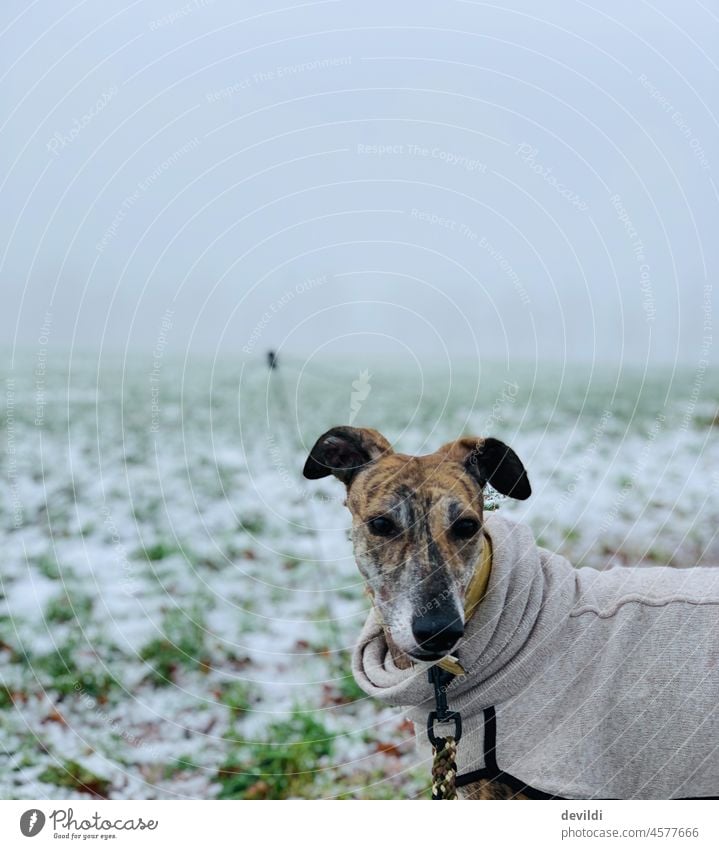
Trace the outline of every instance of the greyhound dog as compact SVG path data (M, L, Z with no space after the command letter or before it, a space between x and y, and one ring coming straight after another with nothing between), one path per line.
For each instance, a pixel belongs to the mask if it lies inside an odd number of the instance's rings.
M373 605L353 657L353 674L364 690L392 704L408 706L416 724L426 720L432 692L425 673L435 663L456 675L445 689L454 710L461 710L464 733L457 755L462 798L716 798L719 778L719 569L658 567L575 569L566 559L537 546L529 529L494 512L484 512L484 489L488 484L501 494L523 500L532 494L526 470L516 453L497 438L464 437L443 445L437 452L419 457L397 453L377 430L338 426L324 433L309 452L303 474L311 480L333 475L346 485L355 557Z
M388 441L377 430L337 427L320 436L310 453L302 473L311 480L333 475L347 485L347 505L352 515L352 540L357 564L383 623L386 641L397 666L408 669L414 661L436 661L450 655L464 633L464 603L467 590L489 542L483 531L484 486L488 483L502 494L525 500L532 493L527 473L515 452L498 439L463 438L445 445L435 453L417 457L394 453ZM530 798L502 782L480 779L459 790L465 798Z

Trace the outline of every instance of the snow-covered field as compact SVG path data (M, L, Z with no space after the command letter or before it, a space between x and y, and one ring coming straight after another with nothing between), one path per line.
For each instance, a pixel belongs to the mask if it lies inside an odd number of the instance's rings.
M349 676L349 651L368 608L351 556L341 484L333 480L305 482L300 471L309 445L329 425L348 422L376 427L406 452L424 453L463 433L494 434L512 445L528 467L535 494L524 504L502 501L498 508L530 523L541 544L560 550L579 565L719 563L719 453L714 420L719 404L719 386L701 371L625 372L493 366L447 374L401 373L367 363L303 363L289 358L272 374L261 363L160 363L157 369L136 359L127 364L74 360L71 370L29 358L6 370L3 421L2 557L0 595L0 797L212 798L217 797L409 797L427 793L427 771L414 755L412 730L399 714L365 698Z

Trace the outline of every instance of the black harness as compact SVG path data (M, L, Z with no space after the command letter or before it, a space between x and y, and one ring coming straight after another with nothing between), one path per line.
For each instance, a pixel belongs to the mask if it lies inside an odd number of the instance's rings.
M530 799L564 799L533 788L500 768L497 761L496 752L497 726L495 707L484 708L484 729L483 740L484 768L457 775L454 782L457 787L462 787L482 779L486 779L506 785L517 794L521 794ZM454 746L459 743L462 733L461 712L449 710L447 698L447 689L455 674L436 665L431 667L428 674L429 680L434 688L435 708L429 713L427 723L427 732L429 740L435 752L442 752L451 740ZM454 726L454 734L449 737L438 737L435 733L435 723L443 724L451 722ZM447 797L434 792L432 798L440 800Z
M562 800L566 797L555 796L533 788L499 767L496 755L497 725L495 708L491 706L484 709L483 716L484 726L483 745L484 767L456 776L455 783L457 788L485 779L505 785L515 792L533 800ZM459 712L449 710L447 700L447 688L453 679L455 674L434 665L429 671L429 680L434 686L435 708L428 716L427 730L430 742L435 749L441 751L447 743L447 738L437 737L434 732L434 723L453 722L455 729L454 744L458 742L462 734L461 716ZM719 797L686 797L686 800L715 800ZM443 796L433 794L433 799L443 799Z

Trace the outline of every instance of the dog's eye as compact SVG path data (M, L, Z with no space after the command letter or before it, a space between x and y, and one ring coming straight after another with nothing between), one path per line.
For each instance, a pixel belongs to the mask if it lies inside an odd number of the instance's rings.
M390 536L397 532L396 524L390 519L384 516L378 516L368 521L368 526L372 533L379 536Z
M451 527L451 531L454 537L461 539L467 539L476 535L480 528L479 522L472 518L462 518L453 523Z

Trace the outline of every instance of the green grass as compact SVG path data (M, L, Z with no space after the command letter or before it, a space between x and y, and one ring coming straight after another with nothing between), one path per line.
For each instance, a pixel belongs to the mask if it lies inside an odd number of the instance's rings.
M283 567L286 569L291 570L295 569L300 566L305 562L305 558L295 557L297 556L286 554L283 559Z
M60 579L61 575L60 569L56 558L49 554L42 554L34 562L38 569L45 577L55 580Z
M338 691L341 697L348 702L351 702L367 698L367 694L360 688L351 674L347 674L338 681L336 685ZM345 669L350 669L349 661Z
M6 685L0 685L0 709L5 709L10 708L14 705L14 701L11 692Z
M144 558L153 562L160 561L173 554L178 553L177 547L170 543L160 541L146 547L135 553L135 557L139 559Z
M568 543L575 542L580 539L581 534L579 530L575 528L570 528L564 530L564 540Z
M165 615L163 626L163 636L154 639L143 647L139 656L150 668L152 677L157 685L167 685L172 683L174 673L179 667L190 670L207 669L208 664L204 630L199 620L199 614L195 611L172 610Z
M244 531L253 536L261 534L265 528L264 518L259 514L254 515L248 515L241 517L238 521L238 529Z
M249 686L243 681L234 681L226 684L222 687L220 692L219 701L229 707L232 713L235 717L239 716L249 711L252 705Z
M170 779L176 776L178 773L196 771L202 768L193 760L192 756L181 756L164 765L163 772L164 779Z
M70 643L44 655L27 657L23 660L36 676L42 688L66 696L84 693L97 700L104 700L113 688L119 686L117 681L99 662L94 668L82 668L78 666L75 656L77 650L75 645Z
M238 743L218 772L218 780L221 786L219 799L266 799L313 798L313 784L326 760L332 756L335 736L310 714L296 710L289 718L270 724L262 740Z
M67 587L62 594L48 603L45 610L46 621L58 623L65 623L73 621L85 622L90 618L92 611L92 599L85 595L71 591Z
M39 781L49 784L91 794L98 797L107 798L111 784L109 780L100 777L74 760L66 760L61 763L48 766L38 777Z
M331 796L340 800L395 800L409 797L395 783L387 779L387 773L381 769L360 772L348 780L355 785L352 789L344 790L328 786L326 796ZM431 799L431 776L428 770L416 768L404 774L404 781L417 789L411 794L413 798L426 799ZM342 783L348 783L347 779Z

